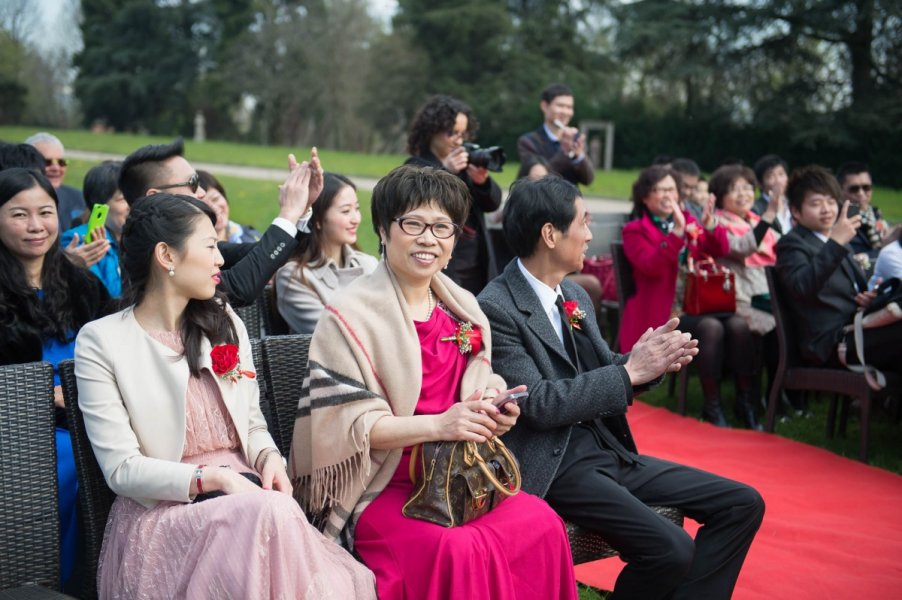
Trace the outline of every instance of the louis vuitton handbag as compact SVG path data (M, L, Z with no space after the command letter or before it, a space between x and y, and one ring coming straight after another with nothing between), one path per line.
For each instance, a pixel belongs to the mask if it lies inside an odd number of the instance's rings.
M410 476L415 488L402 509L403 516L424 520L446 527L452 527L466 523L490 511L507 497L517 494L520 490L521 478L517 461L499 438L493 438L485 442L462 441L428 442L414 446L410 461Z

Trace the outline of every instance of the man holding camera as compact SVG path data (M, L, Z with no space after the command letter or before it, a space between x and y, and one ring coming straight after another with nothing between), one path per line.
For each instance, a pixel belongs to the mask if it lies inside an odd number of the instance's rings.
M416 166L442 168L456 175L467 185L471 200L468 218L463 225L452 257L444 273L476 296L498 272L494 251L486 230L484 214L498 209L501 203L501 190L489 175L488 167L501 169L497 159L493 162L488 155L495 149L477 150L475 146L466 147L465 143L475 136L478 125L470 107L461 101L448 96L436 95L420 108L411 125L408 137L408 151L411 155L404 163Z
M585 151L585 139L577 128L568 126L574 114L574 99L572 90L564 84L556 83L546 86L541 95L540 107L544 116L544 122L538 129L520 136L518 140L518 152L521 164L531 161L535 161L537 156L543 158L550 163L552 169L563 178L575 184L590 185L594 178L594 166Z

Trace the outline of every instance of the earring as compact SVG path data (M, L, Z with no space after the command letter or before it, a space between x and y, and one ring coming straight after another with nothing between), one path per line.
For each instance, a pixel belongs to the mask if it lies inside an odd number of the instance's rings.
M169 277L174 277L175 275L175 269L173 265L170 265L168 269L168 273Z
M454 256L449 256L448 262L447 262L443 268L443 270L447 270L448 267L453 257Z

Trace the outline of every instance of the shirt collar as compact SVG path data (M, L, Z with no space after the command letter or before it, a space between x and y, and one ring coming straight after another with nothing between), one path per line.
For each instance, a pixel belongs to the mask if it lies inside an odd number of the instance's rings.
M543 122L543 127L547 136L549 137L552 142L558 142L559 138L550 130L547 124Z
M828 240L830 238L822 233L812 230L810 230L812 234L813 234L819 239L823 242L826 243Z
M536 294L542 307L546 314L557 313L556 300L558 295L562 295L560 284L553 289L530 273L518 257L517 264L521 272L524 276L527 282Z

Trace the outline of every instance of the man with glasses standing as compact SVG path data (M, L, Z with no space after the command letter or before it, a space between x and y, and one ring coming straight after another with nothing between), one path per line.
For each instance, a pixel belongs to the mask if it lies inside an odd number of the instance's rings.
M883 239L888 229L888 224L882 217L880 210L871 204L873 188L873 184L868 165L861 162L847 162L838 168L837 177L845 200L849 201L851 205L859 207L861 218L861 225L856 234L849 243L855 254L867 254L870 262L876 258L882 245Z
M68 161L64 156L64 146L58 137L46 132L39 132L26 139L25 143L35 147L43 156L45 160L45 174L55 189L59 200L58 211L60 226L60 231L65 231L73 227L73 220L82 214L87 208L82 192L76 188L63 184L65 177Z
M218 247L224 259L220 286L228 294L232 306L243 306L251 304L259 297L267 283L279 268L285 264L298 243L296 238L307 233L306 225L314 203L323 189L323 171L314 147L310 162L298 164L293 155L289 155L289 174L284 184L279 187L279 214L258 242L237 244L228 242L219 242ZM141 197L164 192L192 197L202 202L207 192L200 186L197 172L183 156L183 143L180 138L169 144L143 146L125 158L120 174L119 187L130 206Z

